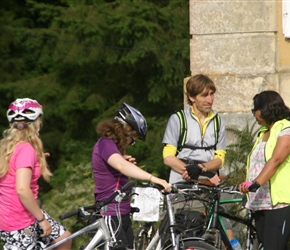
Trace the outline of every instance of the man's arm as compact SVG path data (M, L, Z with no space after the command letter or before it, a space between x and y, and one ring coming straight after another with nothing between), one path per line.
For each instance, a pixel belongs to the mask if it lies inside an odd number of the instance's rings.
M204 163L202 164L206 167L207 171L215 172L222 168L223 167L226 151L227 150L216 150L215 153L214 159L210 161Z
M175 156L177 151L177 149L175 146L168 144L164 146L163 151L163 155L164 163L167 167L168 166L177 172L181 174L185 171L185 168L186 164Z

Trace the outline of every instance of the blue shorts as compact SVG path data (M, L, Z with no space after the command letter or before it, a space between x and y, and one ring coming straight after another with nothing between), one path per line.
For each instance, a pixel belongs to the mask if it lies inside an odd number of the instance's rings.
M48 220L52 227L52 232L49 236L45 237L41 237L42 230L38 223L36 222L28 227L23 229L9 232L0 230L0 235L3 244L4 250L15 250L13 249L21 250L25 250L29 249L38 250L44 249L54 240L60 237L66 230L61 224L53 219L49 214L42 210L43 213L46 219Z

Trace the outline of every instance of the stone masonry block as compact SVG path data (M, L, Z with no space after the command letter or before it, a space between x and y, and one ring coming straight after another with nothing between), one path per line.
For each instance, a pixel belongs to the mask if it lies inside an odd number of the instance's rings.
M250 74L255 75L275 73L275 57L276 55L275 50L276 38L274 33L255 33L253 34L243 34L195 36L194 35L190 41L190 67L192 74L200 73L200 72L213 75L218 74L222 75L225 74Z
M228 0L219 1L197 0L190 0L190 34L194 35L195 34L232 33L247 32L276 31L276 1L261 0L249 1L242 0L238 1Z
M282 97L284 100L285 104L289 107L290 107L290 74L283 74L281 75L280 76L280 93Z
M258 93L265 90L273 90L278 91L279 85L278 79L278 75L262 75L258 76L223 76L211 77L215 82L217 87L217 91L215 95L214 107L213 107L216 111L224 113L241 112L250 112L253 106L253 97Z

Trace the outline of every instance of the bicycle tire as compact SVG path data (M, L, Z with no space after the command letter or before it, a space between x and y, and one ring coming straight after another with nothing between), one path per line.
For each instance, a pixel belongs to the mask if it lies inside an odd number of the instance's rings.
M180 244L179 249L182 250L218 250L218 249L211 245L203 241L194 240L190 239L182 239L184 240L180 240ZM163 250L170 250L172 249L172 245L170 245Z

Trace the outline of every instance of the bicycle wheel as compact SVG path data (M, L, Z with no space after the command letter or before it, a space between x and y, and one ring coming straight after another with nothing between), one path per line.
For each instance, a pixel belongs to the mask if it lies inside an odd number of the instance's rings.
M184 239L180 241L180 243L179 250L218 250L218 249L211 245L205 242L196 240L188 239ZM164 249L165 250L170 250L172 249L172 245L169 246Z

